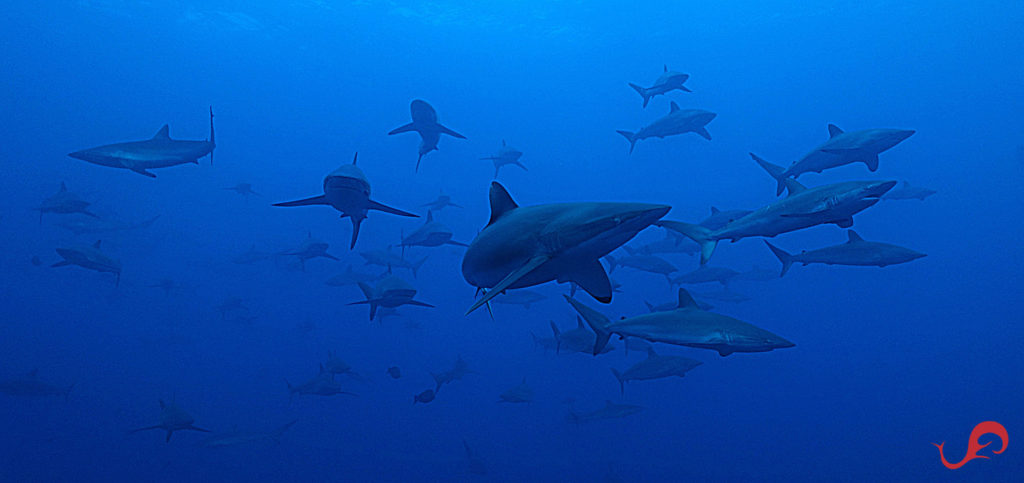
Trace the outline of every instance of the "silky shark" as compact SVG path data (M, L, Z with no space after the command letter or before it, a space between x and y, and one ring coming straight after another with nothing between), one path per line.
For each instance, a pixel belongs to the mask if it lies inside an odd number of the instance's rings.
M527 385L525 376L519 385L516 386L505 391L499 395L499 402L516 403L527 403L533 401L534 392L532 388Z
M739 274L737 271L723 267L715 267L704 265L693 271L677 276L670 281L674 284L696 284L713 282L717 282L726 287L731 280Z
M423 155L438 149L437 145L441 134L445 134L462 139L466 139L464 136L440 124L438 115L434 108L425 101L417 99L412 101L410 107L412 122L394 129L387 134L391 135L414 131L419 133L421 138L416 166L417 173Z
M574 282L596 299L604 303L610 302L612 297L611 284L599 259L630 240L639 232L668 213L671 207L664 205L633 203L586 202L547 204L519 207L501 184L492 181L489 194L491 216L487 225L470 244L463 258L462 271L465 280L471 285L488 291L467 310L468 314L506 290L533 286L554 280L560 283Z
M701 221L699 224L704 227L713 230L719 229L730 223L751 213L751 210L720 210L712 205L710 213L710 216Z
M101 241L97 240L92 246L83 245L69 246L60 248L56 248L56 252L64 259L51 265L53 267L59 267L75 265L88 269L103 272L116 274L115 286L119 285L121 273L121 265L120 261L113 258L100 251Z
M214 115L210 107L210 134L208 139L203 141L181 140L170 139L168 125L162 126L154 136L147 140L110 144L70 153L68 156L94 164L116 168L126 169L153 179L157 176L147 170L191 163L198 164L198 159L210 154L212 165L213 151L215 147L213 119Z
M554 337L556 353L592 353L595 343L595 334L586 328L583 321L579 315L576 319L577 324L575 328L565 331L560 330L553 320L549 322ZM615 348L607 344L601 350L601 354L609 352Z
M418 276L418 270L426 260L426 256L414 262L407 260L393 253L389 247L385 250L375 250L360 252L359 254L365 261L366 265L376 265L384 267L389 271L394 267L408 269L413 273L414 277Z
M49 197L43 201L38 209L40 213L40 223L42 222L43 214L47 213L60 214L70 214L77 213L98 219L99 217L92 212L88 211L88 207L91 203L80 198L75 194L68 190L65 183L61 181L60 190L56 194Z
M211 432L208 430L194 426L194 418L175 403L166 403L160 399L161 414L160 412L160 423L156 425L131 430L129 433L134 433L147 430L158 429L166 430L166 436L165 441L169 442L174 431L187 430L206 432Z
M376 210L405 217L419 217L417 215L384 205L370 199L370 184L361 169L356 166L359 153L355 153L352 164L348 165L343 165L326 176L323 183L324 194L306 199L273 204L273 206L288 207L316 205L329 205L341 213L341 218L349 217L352 221L353 229L350 248L354 248L362 221L367 218L368 210Z
M635 132L620 130L616 131L630 141L630 154L638 141L652 137L663 138L669 136L693 132L710 141L711 137L705 126L715 118L716 114L708 111L697 109L682 109L673 101L670 105L670 112L652 123Z
M669 275L679 270L669 262L655 255L631 255L623 257L615 257L610 254L603 258L609 263L609 273L613 273L616 268L620 266L661 275L671 282Z
M703 362L680 356L663 356L656 353L653 347L647 347L648 358L621 372L614 368L610 368L620 385L620 392L624 394L625 383L634 380L649 380L670 377L684 377L687 372L702 364Z
M360 281L358 285L366 297L365 301L352 302L347 305L366 304L370 306L369 318L374 321L378 307L394 308L403 305L413 305L433 308L434 306L414 299L417 291L409 284L397 276L389 275L383 279L374 287Z
M462 206L452 202L451 197L442 190L436 199L420 206L425 207L433 211L440 211L447 207L463 208Z
M38 370L34 369L27 374L18 378L0 381L0 393L15 397L38 398L54 396L62 396L67 401L74 384L66 387L59 386L42 381L38 377Z
M686 92L693 92L683 84L688 80L689 75L674 71L670 71L664 64L663 72L651 87L645 88L633 83L627 84L643 97L643 108L646 108L650 99L658 95L662 95L674 90L680 90Z
M361 282L366 283L374 282L384 277L387 273L376 274L372 273L356 272L350 264L343 273L334 276L325 281L326 285L338 287L348 285L356 285Z
M618 320L613 322L597 311L567 296L566 299L596 333L596 340L593 351L597 355L614 333L624 337L637 337L653 342L659 342L697 348L716 350L722 356L727 356L735 352L766 352L775 349L794 347L794 344L770 332L734 318L702 310L684 288L678 291L678 304L676 310L650 313Z
M260 193L254 191L251 183L239 183L234 186L223 189L233 191L237 193L247 199L249 195L262 196Z
M327 252L330 245L326 242L312 237L311 232L309 232L307 237L298 249L281 252L280 255L296 256L300 263L302 270L305 271L305 262L310 259L317 258L327 258L336 261L340 261L337 257Z
M529 171L519 160L523 153L517 149L506 145L505 140L502 140L502 146L494 156L485 157L479 158L482 160L488 160L492 161L495 168L494 178L497 179L501 167L508 165L514 165L520 167L525 171Z
M848 230L848 239L846 243L803 252L794 255L786 252L773 245L766 240L765 243L782 264L780 277L784 275L794 263L799 263L805 266L814 263L831 265L868 266L884 267L891 265L906 263L927 256L922 253L892 244L866 241L853 230Z
M511 305L519 305L526 309L530 309L531 305L545 300L547 297L540 293L529 290L521 289L517 290L509 291L493 300L492 303Z
M681 233L701 245L701 265L706 264L712 255L719 240L728 239L734 242L745 237L773 237L780 234L827 223L835 224L845 229L853 225L853 215L877 203L882 195L896 185L896 181L851 181L806 188L794 179L788 177L783 179L789 192L788 196L729 223L720 229L712 230L698 225L675 221L658 221L656 225ZM750 154L766 170L779 167L766 162Z
M475 373L469 367L467 363L459 356L451 369L440 373L431 373L431 375L435 381L436 385L434 392L438 392L442 386L457 380L461 380L465 375Z
M404 249L409 246L436 247L444 245L452 245L465 247L469 245L451 239L454 233L446 226L433 218L432 212L428 210L425 223L407 236L403 236L402 240L400 244L404 254Z
M785 188L784 178L798 178L801 174L811 172L821 173L823 170L862 161L872 173L877 170L879 161L878 155L895 146L915 133L913 130L889 129L871 129L849 132L845 132L833 124L828 124L830 139L817 147L786 169L781 168L769 170L770 174L778 181L777 194L781 194Z
M294 386L287 381L285 381L291 396L296 394L303 395L332 396L340 394L355 396L358 394L344 391L340 383L335 381L331 373L326 371L321 364L319 375L303 383Z
M928 197L938 192L932 189L918 186L912 186L908 181L904 181L900 187L892 190L882 198L886 200L906 200L917 199L923 201Z

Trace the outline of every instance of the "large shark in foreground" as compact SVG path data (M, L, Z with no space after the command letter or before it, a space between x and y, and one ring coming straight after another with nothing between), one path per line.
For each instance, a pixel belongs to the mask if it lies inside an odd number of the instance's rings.
M206 432L211 432L208 430L194 426L194 418L175 403L166 403L162 400L160 400L161 411L160 416L160 423L156 425L134 429L129 433L155 429L161 429L166 431L166 436L165 441L169 442L174 431L187 430Z
M394 129L387 134L391 135L414 131L420 133L421 139L416 166L417 172L423 155L438 149L437 145L441 134L445 134L462 139L466 139L464 136L440 124L438 115L434 108L425 101L417 99L412 101L410 107L412 122Z
M803 252L799 254L790 254L778 248L767 241L765 243L782 263L780 277L785 275L793 263L799 263L805 266L814 263L831 265L870 266L884 267L891 265L906 263L921 258L927 255L899 246L886 243L864 241L854 230L848 230L848 239L846 243Z
M651 87L645 88L629 82L629 86L642 96L643 100L643 108L646 108L650 99L658 95L662 95L674 90L680 90L686 92L692 92L690 89L683 85L689 77L687 74L669 70L664 64L662 74L654 83Z
M175 140L170 138L168 125L164 125L152 138L142 141L127 142L105 145L70 153L68 156L94 164L116 168L126 169L153 179L157 176L147 170L191 163L198 164L198 159L210 154L212 164L212 154L215 147L212 106L210 112L210 134L208 139L203 141Z
M82 245L78 245L56 248L56 252L64 259L51 265L53 267L59 267L75 265L88 269L103 272L116 274L115 286L119 285L121 273L121 265L120 261L113 258L100 251L101 241L97 240L92 246Z
M849 132L845 132L833 124L827 125L831 138L785 169L773 169L768 172L778 181L777 194L781 194L785 188L784 179L788 177L797 178L804 173L812 172L821 173L823 170L862 161L872 173L877 170L879 161L878 154L895 146L915 133L913 130L891 129L871 129Z
M491 216L487 225L470 244L463 258L462 271L465 281L479 289L490 290L468 309L467 315L505 290L532 286L554 280L560 282L574 282L596 299L604 303L610 302L612 297L611 284L599 259L630 240L639 232L668 213L670 206L636 203L581 202L549 204L519 207L501 184L492 181L489 195Z
M673 101L670 106L670 112L652 123L635 132L621 130L616 131L630 141L630 153L632 152L637 141L653 137L663 138L669 136L693 132L710 141L711 137L705 126L715 118L716 114L708 111L697 109L682 109Z
M678 305L675 310L649 313L612 322L599 312L567 296L566 299L596 333L596 340L593 351L596 355L607 343L612 333L625 337L636 337L650 341L715 350L722 356L727 356L735 352L766 352L775 349L794 347L793 343L763 329L730 317L702 310L684 288L678 291Z
M853 215L877 203L882 195L896 185L896 181L848 181L810 188L805 187L792 178L785 178L784 182L789 192L788 196L731 222L716 231L701 226L677 221L659 221L657 225L680 233L696 241L701 247L701 265L706 264L712 255L719 240L728 239L734 242L742 238L759 236L768 237L818 225L829 223L848 228L853 225ZM773 166L752 155L756 161L768 170Z
M326 176L323 182L323 195L295 201L276 203L272 206L287 207L318 205L328 205L342 213L341 218L350 217L353 227L350 248L354 248L362 221L367 218L368 210L375 210L406 217L419 217L417 215L384 205L370 199L370 184L361 169L357 167L358 152L350 165L343 165Z
M620 392L624 394L625 383L632 380L649 380L668 377L684 377L687 372L702 364L703 362L680 356L663 356L656 353L653 347L647 347L648 358L637 363L626 370L621 372L614 368L610 369L620 384Z

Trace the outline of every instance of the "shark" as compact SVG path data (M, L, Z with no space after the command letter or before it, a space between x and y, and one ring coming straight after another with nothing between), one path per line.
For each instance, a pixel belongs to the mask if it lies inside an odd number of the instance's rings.
M938 192L935 190L918 186L913 186L907 181L903 181L903 184L898 188L892 190L882 198L886 200L909 200L916 199L923 201L928 197Z
M103 166L125 169L152 178L157 176L148 170L192 163L198 165L198 159L209 155L212 162L215 144L213 118L213 111L211 106L210 111L210 129L209 138L203 141L185 140L175 140L170 137L168 124L163 125L152 138L147 140L118 143L100 146L70 153L70 157Z
M534 342L535 346L541 347L545 353L549 350L557 351L559 347L558 341L556 337L544 337L536 335L532 330L530 333L531 337Z
M56 248L56 252L64 259L51 265L51 267L59 267L75 265L84 268L105 273L111 273L115 274L115 286L119 285L122 267L121 262L107 255L100 250L101 245L101 241L97 240L93 245L75 245Z
M711 230L719 229L734 221L751 213L751 210L720 210L712 205L710 216L701 221L699 225Z
M34 369L27 374L21 377L0 381L0 393L15 397L36 398L55 396L63 397L66 402L69 399L70 393L76 384L72 384L66 387L59 386L39 380L37 369Z
M464 207L453 202L450 195L448 195L442 190L436 199L420 206L425 207L433 211L440 211L447 207L463 208Z
M390 275L384 278L374 287L362 282L358 283L367 300L350 303L347 305L368 304L370 308L369 316L371 321L374 320L378 307L384 307L393 308L404 305L411 305L434 308L434 306L414 299L417 291L407 282L396 276Z
M519 305L528 310L530 309L531 305L545 300L547 296L534 291L522 289L518 290L509 291L493 300L493 303L511 305Z
M239 183L234 186L225 188L225 190L233 191L237 193L247 199L250 195L259 196L263 196L259 193L254 191L251 183Z
M514 403L527 403L533 401L534 390L526 384L526 379L524 376L520 384L505 391L499 395L499 402Z
M466 139L466 137L440 124L436 110L426 101L416 99L411 102L410 107L412 122L394 129L387 134L391 135L414 131L420 134L421 140L418 150L418 156L415 170L417 171L423 156L432 151L438 149L437 145L441 134L444 134L461 139Z
M780 277L784 276L794 263L799 263L804 266L814 263L831 265L869 266L885 267L891 265L906 263L926 256L927 255L904 247L886 243L866 241L857 233L853 230L848 230L848 239L846 243L803 252L799 254L790 254L766 241L765 243L782 264Z
M77 235L107 233L148 228L159 218L159 214L149 219L137 222L129 222L107 219L91 218L61 219L55 225L71 232Z
M81 214L97 219L100 217L88 210L91 203L82 199L74 193L68 191L65 183L61 182L59 192L47 198L43 201L38 209L40 216L40 223L42 222L43 214L47 213L58 214L72 214L76 213Z
M436 247L444 245L450 245L467 247L467 244L453 240L453 233L448 227L433 218L432 212L428 210L425 223L407 236L403 236L400 244L404 254L404 249L411 246L432 247Z
M485 463L481 457L472 450L464 438L462 441L466 457L468 471L472 474L481 476L487 474Z
M862 161L872 173L878 169L879 154L897 145L915 133L913 130L895 129L874 129L846 132L833 124L828 124L830 138L785 169L780 168L768 171L778 181L777 195L782 193L785 189L784 179L789 177L797 178L802 174L810 172L820 173L824 170Z
M595 343L595 335L591 331L587 330L582 319L577 315L577 326L570 330L562 332L553 321L548 321L552 330L556 344L556 353L560 353L563 349L568 353L592 353ZM607 344L606 346L602 347L601 354L609 352L615 348Z
M300 263L302 270L305 271L305 262L310 259L317 258L327 258L336 261L340 259L326 251L330 245L326 242L312 237L311 232L309 232L307 238L297 249L281 252L280 255L296 256Z
M620 392L624 394L625 383L634 380L649 380L670 377L684 377L686 373L702 364L703 362L680 356L664 356L657 354L653 347L647 347L648 358L621 372L614 368L610 368L620 385Z
M674 284L697 284L702 283L717 282L726 287L732 279L739 275L739 272L725 267L715 267L704 265L695 270L676 277L670 281Z
M627 337L637 337L653 342L659 342L690 347L715 350L723 357L738 352L765 352L777 349L795 347L793 343L768 331L734 318L700 309L687 291L681 288L678 293L678 304L676 310L649 313L612 322L599 312L569 297L564 297L590 326L596 335L593 351L595 355L606 345L612 333Z
M666 205L637 203L577 202L548 204L520 207L501 184L492 181L489 194L491 218L467 249L462 260L462 275L470 285L487 292L465 312L470 313L506 290L533 286L552 281L573 282L596 299L608 304L612 297L611 284L599 259L629 241L639 232L664 216L671 208Z
M670 231L666 231L666 236L660 240L648 243L638 246L623 246L623 249L630 255L648 255L680 253L685 254L693 254L698 251L698 247L688 239L679 234Z
M690 75L674 71L670 71L664 64L663 72L654 83L651 87L644 88L636 84L631 83L627 84L636 91L643 99L643 108L646 108L650 99L658 95L662 95L675 90L680 90L686 92L693 92L683 84L688 80Z
M405 259L391 252L390 247L386 250L378 250L364 251L359 253L367 265L375 265L384 267L389 271L393 268L402 268L410 270L416 278L419 269L426 260L426 256L414 262Z
M520 167L525 171L529 171L519 160L523 154L521 151L507 145L504 139L502 142L502 146L495 155L479 158L482 160L491 160L495 168L494 178L497 179L501 167L508 165L514 165Z
M435 390L427 389L415 395L413 400L413 404L419 403L426 404L431 402L435 399L436 395Z
M452 368L452 369L438 373L431 373L436 385L434 392L438 392L442 386L457 380L461 380L466 374L475 373L469 367L467 363L459 355L458 357Z
M195 419L174 402L166 403L162 400L159 400L161 409L160 418L160 423L156 425L139 428L130 431L129 434L147 430L160 429L166 431L166 435L165 442L169 442L174 431L189 430L203 432L211 432L209 430L194 426Z
M323 182L323 190L324 194L304 199L272 204L279 207L289 207L319 205L328 205L341 213L341 218L349 217L353 226L350 249L355 247L361 224L367 217L368 211L374 210L405 217L418 217L418 215L397 209L377 202L370 199L371 188L368 180L361 169L357 166L358 152L354 156L351 164L341 166L326 176Z
M588 412L578 412L571 402L567 417L568 421L572 422L577 424L602 420L623 418L640 412L644 409L642 406L625 404L616 404L606 399L604 407Z
M699 225L675 221L658 221L656 225L678 232L694 240L701 248L701 265L707 264L719 240L728 239L734 242L746 237L773 237L779 234L828 223L847 229L853 225L853 216L878 202L883 195L896 185L896 181L849 181L808 188L788 176L784 181L789 192L788 196L771 203L716 230L711 230ZM751 154L755 161L768 171L779 167L770 164Z
M333 375L329 372L321 365L319 374L315 377L303 383L294 386L287 381L285 381L291 396L297 395L306 395L331 396L341 394L355 396L357 395L353 393L344 391L340 383L334 381Z
M356 285L361 282L366 283L376 282L385 276L387 272L379 274L356 272L350 264L343 273L334 276L325 281L325 285L339 287L349 285Z
M322 365L323 370L333 376L336 375L347 374L353 376L358 376L356 372L353 371L350 365L336 355L333 351L328 351L328 358Z
M202 441L200 445L204 447L214 448L240 446L264 442L279 442L282 435L299 420L293 420L287 423L269 431L250 431L238 430L214 435Z
M616 131L630 142L630 152L631 154L637 142L644 139L655 137L659 138L693 132L710 141L711 137L705 126L715 118L716 114L705 110L695 109L681 109L676 103L672 101L669 113L635 132L620 130Z
M678 270L674 265L659 257L652 255L632 255L618 258L609 254L603 258L609 263L609 273L613 273L616 268L620 266L662 275L671 282L670 275Z

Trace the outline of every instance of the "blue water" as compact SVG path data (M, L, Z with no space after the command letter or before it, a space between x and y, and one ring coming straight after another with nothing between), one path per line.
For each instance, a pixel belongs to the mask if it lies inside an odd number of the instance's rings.
M0 17L0 154L5 174L0 180L0 380L14 380L37 368L39 381L73 389L67 398L0 395L0 481L580 481L875 481L1016 480L1024 470L1019 448L1022 419L1022 211L1024 6L1011 2L851 2L809 6L804 2L486 2L139 2L83 0L76 2L13 2ZM885 153L875 174L858 163L799 178L810 186L852 179L897 179L939 191L925 201L884 201L856 216L854 228L866 239L894 243L929 254L921 260L885 268L798 266L780 280L734 284L750 301L714 308L795 341L796 348L720 357L713 351L659 345L659 353L690 356L705 363L684 377L631 383L622 397L609 368L625 369L644 356L616 351L599 357L545 353L529 336L574 325L574 313L561 297L568 286L550 283L534 288L548 297L528 310L504 304L463 316L475 293L460 274L462 247L409 248L412 259L430 255L418 277L397 269L435 309L402 306L399 317L370 323L360 290L323 284L350 264L365 272L357 252L391 245L423 222L372 211L350 252L351 224L328 207L274 208L271 203L319 195L323 177L357 152L378 202L418 212L443 189L461 206L437 214L466 243L488 222L489 156L505 141L521 150L528 172L509 165L497 177L521 205L568 201L639 201L671 204L670 220L700 221L711 207L754 209L774 200L774 182L746 155L749 151L785 166L826 139L828 122L849 130L883 127L914 129L917 134ZM217 112L215 160L155 170L156 179L68 158L68 152L112 142L147 139L166 122L174 139L205 139L209 105ZM104 219L135 221L161 215L150 229L77 236L54 223L83 215L44 215L34 209L64 181ZM159 421L159 399L176 402L210 431L265 430L298 420L281 438L226 448L202 447L203 432L127 432ZM715 112L710 142L693 134L641 141L632 155L615 129L633 130L668 112L669 101ZM676 296L660 276L625 269L613 275L624 287L609 307L578 296L612 318L645 313L644 301L665 302ZM418 137L385 133L409 121L409 101L429 100L445 124L469 139L445 137L414 174ZM944 441L948 460L962 459L974 424L999 421L1014 441L1002 455L989 452L954 472L943 467L933 443ZM356 396L289 396L287 385L315 376L332 350L362 376L338 378ZM124 265L121 279L77 267L53 268L56 247L97 240ZM274 253L297 247L311 232L342 260L311 259L303 273L289 256L243 266L230 260L251 248ZM720 245L712 263L739 270L780 265L759 239ZM655 98L645 110L627 82L649 85L665 65L690 75L689 89ZM645 407L632 417L575 425L566 421L566 398L585 411L611 400ZM826 224L774 239L790 252L842 243L845 230ZM440 390L429 405L411 402L461 355L474 372ZM498 404L496 396L524 378L536 393L532 404ZM220 315L218 304L239 297L255 320ZM462 440L485 462L487 475L471 474ZM262 195L245 198L223 188L247 181ZM683 272L698 267L696 256L668 255ZM167 293L151 286L166 277L183 286ZM651 227L637 241L658 241L664 230ZM384 374L389 365L402 368L401 380Z

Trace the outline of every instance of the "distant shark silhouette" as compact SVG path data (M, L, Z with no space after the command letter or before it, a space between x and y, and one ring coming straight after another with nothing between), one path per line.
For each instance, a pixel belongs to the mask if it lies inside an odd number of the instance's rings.
M391 135L414 131L419 133L421 137L421 143L418 150L418 156L416 166L417 171L423 156L431 151L438 149L437 145L441 134L445 134L462 139L466 139L464 136L440 124L437 113L433 107L425 101L417 99L412 101L410 107L412 122L394 129L387 134Z

